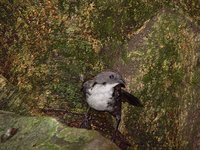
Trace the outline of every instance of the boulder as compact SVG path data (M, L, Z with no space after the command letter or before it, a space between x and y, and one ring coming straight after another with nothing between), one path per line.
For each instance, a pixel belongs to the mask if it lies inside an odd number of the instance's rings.
M1 137L0 150L24 149L28 150L29 149L50 150L54 150L58 149L60 150L64 149L71 150L111 150L118 150L119 148L113 143L109 140L100 135L98 132L91 130L81 129L68 127L58 122L55 118L49 117L41 117L23 116L17 115L13 113L2 111L0 111L0 135Z

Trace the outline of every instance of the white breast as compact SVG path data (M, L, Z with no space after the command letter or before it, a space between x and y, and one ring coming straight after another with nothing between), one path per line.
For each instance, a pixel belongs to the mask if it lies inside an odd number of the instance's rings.
M112 103L114 102L114 98L113 100L112 95L114 90L113 86L114 87L118 84L120 83L115 83L113 84L104 84L106 85L100 84L96 84L93 88L89 89L89 92L90 94L87 99L87 104L88 102L89 106L96 110L103 111L112 111L113 108L111 106L110 107L108 103Z

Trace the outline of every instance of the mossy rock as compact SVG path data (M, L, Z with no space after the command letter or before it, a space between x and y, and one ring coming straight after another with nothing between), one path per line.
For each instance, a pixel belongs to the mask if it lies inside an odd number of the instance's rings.
M68 127L58 122L55 118L47 117L35 117L23 116L17 115L13 113L2 111L0 111L0 129L1 143L0 150L26 149L55 150L60 150L64 149L71 150L115 150L120 149L116 145L109 140L101 136L98 132L91 130L81 129ZM5 138L5 134L11 129L15 129L17 131L12 136Z
M199 76L200 72L199 62L200 58L200 45L199 41L200 37L200 30L195 21L186 17L175 11L162 9L156 16L151 19L146 21L142 27L135 33L123 50L123 56L120 61L117 59L115 67L125 78L128 84L129 89L142 101L145 106L142 110L131 106L125 105L124 106L120 130L123 134L128 136L133 145L137 145L139 149L190 149L199 149L199 107L200 105L199 100L200 90L199 86L200 80Z

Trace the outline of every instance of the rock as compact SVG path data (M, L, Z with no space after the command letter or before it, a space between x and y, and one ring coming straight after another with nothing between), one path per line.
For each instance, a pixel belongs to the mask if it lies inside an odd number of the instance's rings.
M47 117L35 117L23 116L17 115L13 113L2 111L0 111L0 138L1 136L0 150L24 149L29 150L27 149L53 150L58 149L77 150L81 149L82 150L115 150L120 149L116 145L109 140L100 135L98 132L91 130L81 129L68 127L58 122L55 118Z
M200 95L200 75L199 77L200 71L200 41L200 28L196 25L195 20L190 19L183 14L175 11L163 9L154 17L146 21L142 27L138 31L134 33L132 37L123 50L126 51L126 58L124 55L123 59L116 59L114 69L119 71L125 77L127 84L131 92L142 101L145 106L143 110L124 104L120 129L123 134L129 136L128 138L130 143L140 149L200 149L199 143L200 127L200 108L199 110L200 103L199 99Z

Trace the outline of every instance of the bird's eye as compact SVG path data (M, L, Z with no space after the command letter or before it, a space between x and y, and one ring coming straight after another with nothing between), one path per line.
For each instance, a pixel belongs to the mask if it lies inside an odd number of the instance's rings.
M112 79L114 78L114 75L110 75L109 78Z

